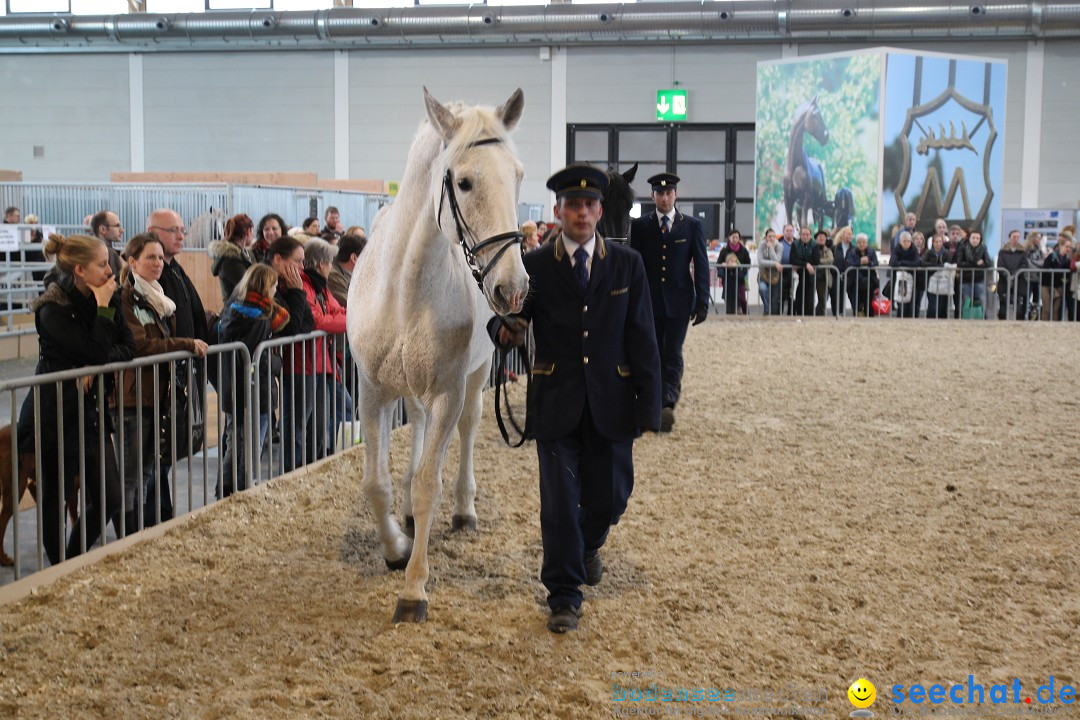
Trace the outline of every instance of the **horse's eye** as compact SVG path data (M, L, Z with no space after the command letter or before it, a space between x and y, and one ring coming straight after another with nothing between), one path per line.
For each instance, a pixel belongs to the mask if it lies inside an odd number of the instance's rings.
M462 179L458 181L457 186L461 191L466 192L472 190L472 183L467 179Z

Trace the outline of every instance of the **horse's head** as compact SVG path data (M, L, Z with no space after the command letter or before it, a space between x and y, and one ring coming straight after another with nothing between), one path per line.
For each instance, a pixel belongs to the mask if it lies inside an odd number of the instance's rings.
M803 107L806 114L805 123L805 130L822 145L827 144L829 139L829 132L822 115L818 102L818 95L816 95Z
M613 169L608 170L607 174L609 182L602 201L603 209L603 214L598 225L598 232L605 238L622 242L628 242L631 223L630 211L633 206L635 199L634 193L630 185L636 174L639 165L636 163L622 175Z
M520 119L524 103L522 90L517 89L503 105L495 109L442 105L424 89L428 119L443 141L443 150L436 160L432 180L432 193L437 221L445 236L465 245L473 272L492 310L501 316L519 311L530 285L519 251L520 236L517 223L517 203L524 168L508 135Z

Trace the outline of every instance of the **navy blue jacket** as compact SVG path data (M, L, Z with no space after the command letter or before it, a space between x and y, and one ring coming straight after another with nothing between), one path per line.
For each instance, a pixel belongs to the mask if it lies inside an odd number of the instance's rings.
M582 295L561 238L525 255L524 263L530 278L530 290L520 315L533 323L535 346L528 411L532 437L545 441L569 435L579 424L587 401L596 429L611 440L635 438L640 429L658 429L660 421L661 399L660 365L653 322L653 314L640 255L626 247L596 238L587 292Z
M690 318L698 308L709 304L709 266L702 223L697 219L683 214L676 209L674 222L666 236L661 233L658 216L655 211L633 222L630 241L630 246L641 254L649 285L654 315L659 317ZM693 277L688 271L692 260L694 265Z

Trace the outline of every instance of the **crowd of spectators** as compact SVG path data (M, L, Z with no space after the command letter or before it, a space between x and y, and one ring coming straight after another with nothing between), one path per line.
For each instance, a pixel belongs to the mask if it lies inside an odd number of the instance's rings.
M268 369L259 377L244 377L238 355L223 352L217 363L200 360L217 343L243 342L252 357L261 341L323 330L336 336L344 333L349 279L366 242L363 227L343 228L338 210L330 207L322 220L308 218L298 233L289 228L281 216L269 213L256 223L245 213L230 218L208 248L211 272L219 281L224 302L220 313L206 311L201 296L179 260L187 232L183 218L172 209L156 209L147 219L145 232L137 234L117 253L125 232L116 214L106 209L88 218L92 234L50 235L42 250L55 267L44 277L45 291L32 305L40 347L36 375L182 351L192 355L182 360L59 383L46 383L25 398L19 417L19 451L42 456L40 491L45 552L52 564L81 552L83 524L88 548L99 538L102 517L112 524L117 537L171 518L174 513L169 475L174 460L202 449L205 428L203 403L208 385L214 385L225 423L220 445L221 483L215 487L220 497L245 488L250 479L244 428L249 407L243 401L246 384L258 395L257 443L250 454L257 460L271 428L280 434L282 470L287 471L333 452L336 424L352 418L352 400L344 383L347 347L337 339L318 338L269 353ZM80 481L86 492L86 512L66 532L59 509ZM5 212L5 220L19 220L16 207Z
M1067 226L1057 234L1056 243L1049 247L1041 232L1032 229L1022 243L1020 230L1012 230L994 260L977 228L967 230L938 218L929 240L915 228L917 220L910 212L893 236L889 254L881 258L866 233L854 234L851 227L813 231L808 227L800 228L797 240L793 225L785 225L781 237L768 227L759 238L753 263L739 231L733 231L716 256L716 277L728 314L747 314L745 295L748 271L756 269L758 292L764 315L842 315L871 316L885 313L904 318L980 318L990 311L990 302L996 294L997 318L1005 320L1014 306L1016 319L1080 320L1080 248L1075 241L1075 227Z

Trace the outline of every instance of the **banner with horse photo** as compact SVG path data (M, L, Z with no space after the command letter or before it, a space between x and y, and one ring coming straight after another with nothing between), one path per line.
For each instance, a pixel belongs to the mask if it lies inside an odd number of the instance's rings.
M908 212L916 216L915 230L922 231L929 242L937 218L967 230L979 230L992 257L996 255L1003 235L1001 226L1007 62L999 60L920 52L887 51L885 91L881 236L893 238Z
M880 181L880 112L884 54L878 50L759 63L757 73L755 222L754 237L762 237L768 227L780 232L788 221L798 228L805 226L828 231L850 225L855 233L864 232L872 240L877 237Z

